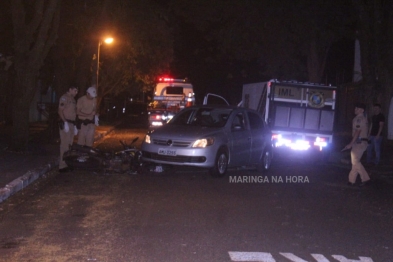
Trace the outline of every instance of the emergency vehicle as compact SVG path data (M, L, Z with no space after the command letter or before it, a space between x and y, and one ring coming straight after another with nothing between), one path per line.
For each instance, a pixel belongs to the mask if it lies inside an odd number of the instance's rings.
M148 106L148 115L150 127L156 127L161 126L169 120L178 112L185 107L191 106L195 104L195 96L192 84L186 79L177 79L166 77L159 78L154 90L153 100Z
M333 133L335 120L336 106L336 87L321 84L305 83L294 81L285 81L271 80L266 82L252 83L243 85L242 100L242 106L256 110L261 113L271 129L273 134L273 143L275 147L286 147L295 150L305 150L316 149L320 151L329 149L333 141Z

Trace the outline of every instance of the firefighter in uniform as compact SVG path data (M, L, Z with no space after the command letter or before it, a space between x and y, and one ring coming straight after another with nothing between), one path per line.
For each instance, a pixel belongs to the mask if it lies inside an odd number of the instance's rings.
M363 154L367 149L368 145L368 141L367 137L368 133L368 123L367 119L364 114L366 108L365 104L357 103L355 106L355 117L352 122L352 141L343 149L351 149L351 160L352 168L349 174L349 180L348 185L354 185L358 174L360 175L361 181L360 186L366 185L370 182L370 178L367 172L361 162L361 158Z
M59 126L60 140L61 140L60 145L60 153L59 168L59 172L65 172L70 171L63 159L63 154L69 149L70 145L72 145L75 134L76 136L77 130L75 125L76 115L76 104L75 97L78 92L78 88L74 86L70 86L68 90L65 94L60 97L58 109L58 114L60 118Z
M78 139L77 143L80 145L84 145L92 147L94 142L95 126L98 125L98 117L96 114L97 109L96 107L97 103L96 99L97 95L96 87L89 87L86 92L86 95L79 98L77 102L77 126L79 130L78 135Z

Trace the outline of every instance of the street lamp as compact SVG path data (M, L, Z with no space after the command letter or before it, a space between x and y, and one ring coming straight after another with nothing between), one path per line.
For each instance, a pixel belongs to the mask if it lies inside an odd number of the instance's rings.
M100 38L98 45L97 59L97 63L96 78L97 78L96 81L96 88L98 92L99 73L99 69L100 57L100 46L102 45L102 41ZM104 38L104 43L109 44L111 44L112 43L114 39L112 38L106 38L105 40Z

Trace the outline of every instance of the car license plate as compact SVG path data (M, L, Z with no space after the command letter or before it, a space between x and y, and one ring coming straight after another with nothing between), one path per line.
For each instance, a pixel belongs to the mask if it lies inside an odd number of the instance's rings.
M161 148L158 149L158 154L162 155L175 156L176 156L176 150L167 149Z

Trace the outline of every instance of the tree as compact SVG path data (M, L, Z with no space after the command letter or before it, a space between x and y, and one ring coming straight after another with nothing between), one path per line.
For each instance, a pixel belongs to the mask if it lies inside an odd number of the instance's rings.
M19 0L12 0L11 5L12 16L14 36L14 58L16 77L14 93L13 120L13 140L10 145L10 150L23 151L27 150L27 144L29 136L29 107L34 96L38 88L37 82L40 70L51 48L56 41L60 10L60 0L52 0L48 1L42 0L27 1Z
M326 60L331 44L343 37L353 37L349 30L353 22L350 1L306 0L284 1L255 1L251 0L237 1L193 1L171 0L172 8L175 14L194 26L199 31L202 38L200 42L210 43L210 48L214 50L210 58L217 61L221 60L222 64L243 64L243 69L233 66L227 68L227 76L232 77L242 72L243 81L249 81L258 77L262 79L271 78L316 82L320 82L325 71ZM201 50L194 49L201 54Z
M320 0L313 1L303 0L290 1L284 9L284 17L286 17L285 22L282 26L286 27L283 32L281 42L287 42L284 40L289 38L291 43L288 47L298 55L300 59L298 66L303 68L307 72L305 80L315 83L321 83L324 74L329 51L333 43L338 41L343 38L353 38L353 31L354 17L350 1L342 1Z
M158 74L167 71L173 58L173 51L171 30L167 24L165 11L152 1L142 0L126 0L112 1L106 0L88 1L68 0L67 5L62 7L61 14L61 21L59 29L59 41L52 50L50 58L56 78L54 84L58 93L66 91L68 83L76 83L80 88L80 95L84 94L85 89L96 83L98 41L109 35L115 39L111 45L102 44L100 48L100 62L98 95L99 101L106 96L112 97L125 92L132 93L140 92L142 88L148 89Z
M100 75L99 94L101 97L110 96L115 96L123 92L134 93L141 92L140 87L143 86L146 90L152 87L154 82L159 74L168 71L170 63L173 58L173 37L170 29L167 23L167 15L165 11L152 1L140 0L135 0L131 1L120 1L116 4L112 5L106 9L107 17L113 28L116 28L115 43L111 46L106 46L101 53L102 59L100 59Z
M393 93L393 31L392 27L393 19L393 1L375 0L371 1L353 0L357 16L357 36L360 43L361 55L362 81L359 92L361 93L360 98L368 102L369 105L376 102L381 103L385 109L385 115L387 115L389 103Z

